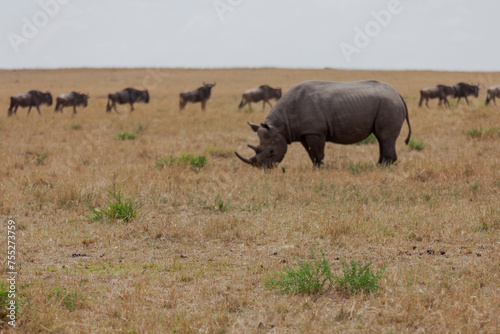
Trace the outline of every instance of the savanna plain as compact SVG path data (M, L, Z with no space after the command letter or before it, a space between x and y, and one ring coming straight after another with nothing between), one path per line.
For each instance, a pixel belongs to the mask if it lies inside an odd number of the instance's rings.
M0 215L3 264L7 262L7 223L10 218L17 223L17 333L463 333L496 333L500 332L500 106L484 106L486 87L500 83L500 73L483 73L254 69L199 70L179 69L78 69L0 71ZM237 110L243 90L265 84L283 88L284 93L295 84L310 79L341 81L372 79L391 83L407 101L414 145L403 144L409 130L405 122L397 143L398 161L390 167L378 166L378 143L344 146L327 143L323 168L316 171L300 143L293 143L277 169L262 171L238 161L233 151L249 157L254 153L246 145L259 143L246 121L261 123L267 114L260 103ZM354 294L328 283L317 293L284 294L265 285L266 279L322 253L336 276L342 274L342 261L358 260L376 270L385 267L378 292ZM13 117L6 117L11 95L33 89L50 90L54 96L74 90L90 94L89 106L73 115L71 107L55 114L54 107L41 106L41 114L21 108ZM436 99L429 102L430 108L417 106L421 87L462 82L480 84L479 98L470 97L470 105L451 99L451 108L438 107ZM118 107L119 113L106 113L107 93L130 87L141 88L148 86L151 103ZM204 113L198 104L190 104L180 113L178 106L179 91L200 87L203 81L216 83ZM119 198L130 209L128 218L107 217ZM2 331L14 332L3 312Z

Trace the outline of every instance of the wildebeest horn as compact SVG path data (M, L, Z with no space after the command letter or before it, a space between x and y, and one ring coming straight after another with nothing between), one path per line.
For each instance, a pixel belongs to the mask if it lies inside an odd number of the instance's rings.
M250 144L247 145L247 146L256 152L257 152L257 147Z
M251 160L253 159L242 158L244 157L240 156L237 152L235 152L236 156L241 160L246 163L252 165L254 165L253 161Z

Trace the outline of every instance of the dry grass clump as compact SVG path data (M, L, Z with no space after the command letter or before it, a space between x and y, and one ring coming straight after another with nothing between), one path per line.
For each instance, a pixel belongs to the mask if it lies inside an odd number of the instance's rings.
M128 332L231 333L252 332L431 332L494 333L499 331L500 239L500 198L499 111L495 106L484 107L484 87L500 82L500 74L257 69L199 70L161 69L161 79L150 89L151 103L137 105L132 114L127 106L119 107L121 114L105 113L106 93L130 86L140 88L148 75L148 70L2 71L0 104L6 108L0 116L0 214L3 222L12 217L18 226L19 296L18 332L35 333ZM257 138L245 121L262 122L268 112L239 112L237 108L243 90L263 84L282 87L285 91L298 82L309 79L338 80L376 79L392 83L408 102L415 146L405 146L406 124L397 143L399 161L391 167L378 167L378 144L344 146L327 144L325 167L316 172L300 144L292 144L280 168L270 171L255 170L234 158L233 150L250 156L246 143L257 144ZM290 268L297 261L310 261L311 248L322 252L336 276L342 272L342 261L372 262L375 269L387 264L377 293L350 295L330 288L315 294L279 294L264 287L264 278ZM20 109L15 117L7 117L9 95L37 88L57 94L72 90L90 92L89 107L75 114L55 114L52 108L42 107L42 116ZM480 99L448 109L436 107L437 101L430 102L431 108L418 108L419 90L429 85L481 81ZM108 191L133 201L136 214L128 223L119 218L89 222L90 207L105 210L114 199ZM198 87L202 81L217 81L205 113L196 104L178 112L178 91ZM134 140L119 140L120 133L134 134Z

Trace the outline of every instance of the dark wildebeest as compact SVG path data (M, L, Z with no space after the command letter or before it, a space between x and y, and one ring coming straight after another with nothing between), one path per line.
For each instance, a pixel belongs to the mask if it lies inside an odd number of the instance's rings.
M492 99L493 101L496 106L496 99L497 97L500 98L500 85L496 85L498 86L493 86L488 89L487 92L486 105L490 105L489 104Z
M183 110L188 102L194 103L201 102L201 107L204 112L206 103L209 98L210 98L211 94L211 89L216 85L215 81L213 84L207 84L203 81L203 85L204 86L192 91L188 90L181 92L179 96L180 100L179 107L180 105L180 110Z
M256 154L251 158L243 158L236 152L237 157L244 162L256 167L265 168L272 168L283 159L287 151L287 146L294 142L300 142L308 153L314 167L320 167L324 157L325 142L331 142L345 145L358 143L373 133L379 142L379 164L391 164L397 160L396 147L396 141L406 120L410 131L404 143L408 144L411 133L407 106L400 94L389 84L376 81L342 82L314 81L307 81L298 84L290 89L274 106L263 123L259 124L248 123L253 131L257 133L260 140L259 146L248 145Z
M134 110L133 104L139 102L149 103L150 97L147 89L143 91L137 90L133 88L127 88L121 91L108 94L108 101L107 105L106 112L110 112L113 108L117 114L116 103L121 104L130 104L131 112Z
M45 104L48 106L52 106L52 95L48 92L44 93L36 90L32 90L27 93L22 94L18 94L11 96L11 102L10 107L8 111L8 116L12 116L12 113L16 113L19 106L24 108L29 107L28 111L28 115L29 115L32 107L35 106L39 114L41 114L39 107L41 104Z
M260 87L248 90L243 93L241 102L238 108L243 108L247 103L251 110L251 103L256 102L263 101L263 105L262 109L263 111L267 102L272 109L272 105L268 100L273 99L279 100L282 96L282 92L281 88L274 89L267 85L262 85Z
M466 101L469 106L468 96L472 95L477 98L478 96L479 90L479 86L471 85L464 83L459 83L453 86L455 90L455 98L458 98L457 105L462 97L466 99Z
M438 86L421 89L420 93L421 97L419 103L419 107L421 107L424 100L428 108L428 100L430 99L439 98L439 102L438 104L440 107L444 100L445 106L450 106L447 97L450 96L455 95L455 91L453 87L442 85L436 85Z
M87 107L88 104L89 94L82 94L75 92L70 92L72 93L67 93L59 95L56 100L56 104L55 111L56 112L60 111L62 113L64 107L73 106L74 114L76 114L76 107L79 106Z

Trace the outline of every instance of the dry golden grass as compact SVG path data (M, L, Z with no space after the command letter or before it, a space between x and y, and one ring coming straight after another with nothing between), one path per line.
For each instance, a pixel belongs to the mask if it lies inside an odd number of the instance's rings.
M425 332L498 333L500 329L500 107L484 107L485 87L500 82L500 73L407 72L251 69L205 70L84 69L48 71L1 71L0 104L5 110L0 116L0 210L2 225L2 257L6 258L6 222L10 217L17 222L20 301L19 332L32 333L244 333ZM325 167L316 172L300 143L291 145L281 167L268 173L238 162L232 151L250 156L246 143L257 144L257 138L245 121L261 122L269 112L254 104L254 113L236 110L243 90L265 83L286 89L307 79L338 80L374 79L391 83L407 99L414 139L426 143L422 151L412 150L402 142L408 131L405 124L397 144L399 161L389 168L373 167L378 159L378 144L344 146L327 144ZM323 250L335 271L340 274L340 259L373 261L375 269L389 262L382 284L383 290L377 294L348 296L331 289L320 295L280 295L263 287L263 278L311 255L311 249ZM16 116L6 117L10 95L32 89L50 90L55 95L73 90L91 93L90 105L73 116L69 107L62 115L44 106L42 116L19 109ZM420 88L440 83L453 84L460 81L481 83L480 99L448 109L436 107L437 101L431 101L431 109L417 107ZM85 216L91 214L86 203L104 208L110 197L106 190L121 191L142 206L133 222L88 222ZM121 114L105 114L106 93L130 86L141 88L144 82L150 84L151 104L139 104L131 114L126 106L119 107ZM199 104L189 105L181 114L178 110L178 92L197 87L204 81L217 81L206 112L201 112ZM198 171L172 164L159 169L155 161L184 153L207 156L207 165ZM117 140L118 132L137 133L136 140ZM466 133L475 130L494 130L477 139ZM71 257L75 252L89 257Z

